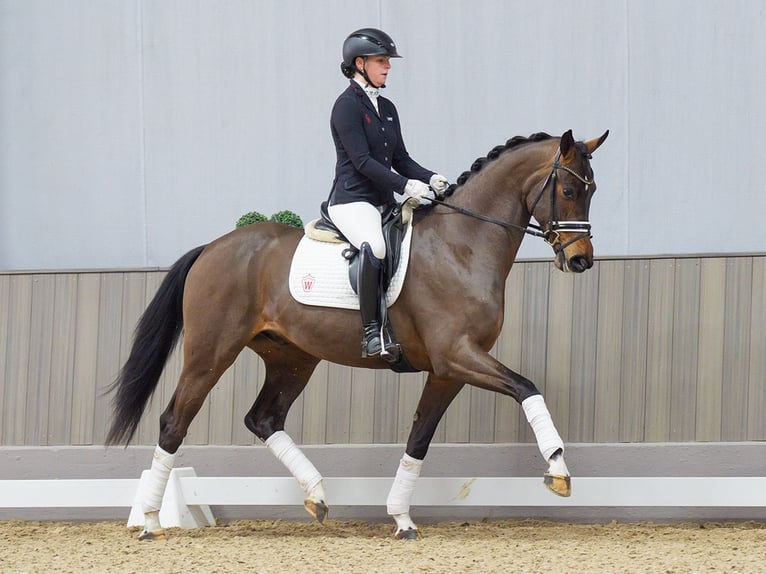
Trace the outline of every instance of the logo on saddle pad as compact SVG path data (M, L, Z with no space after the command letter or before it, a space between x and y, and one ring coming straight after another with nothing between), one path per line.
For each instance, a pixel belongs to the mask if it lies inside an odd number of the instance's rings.
M318 241L304 236L299 243L293 256L289 277L289 289L293 298L301 304L359 310L358 295L352 290L349 280L348 262L341 253L348 247L348 243L337 243ZM409 261L412 225L408 224L403 238L399 265L392 279L386 295L386 303L389 307L395 302L401 291Z
M302 279L303 291L306 293L310 293L314 285L315 281L315 277L310 274L306 274Z

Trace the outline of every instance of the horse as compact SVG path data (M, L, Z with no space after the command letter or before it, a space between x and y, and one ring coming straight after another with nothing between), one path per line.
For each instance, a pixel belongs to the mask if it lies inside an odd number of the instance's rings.
M414 212L409 268L399 297L387 313L409 364L416 370L428 372L405 449L387 500L387 512L395 519L397 539L419 539L420 532L410 516L410 500L437 425L453 399L466 384L513 397L521 405L548 467L542 482L557 495L570 496L571 478L563 456L564 446L541 394L530 380L506 367L489 353L503 326L504 285L525 234L542 237L553 249L555 267L564 272L582 273L594 264L588 211L596 186L589 159L610 133L587 141L575 141L570 129L558 138L544 133L513 137L480 158L450 186L442 198ZM158 513L174 459L191 423L213 386L246 346L259 355L265 366L265 383L243 422L295 476L306 495L304 507L320 523L329 511L320 473L284 430L286 415L321 360L354 367L385 369L390 365L381 356L361 358L359 342L363 334L357 311L304 305L293 299L287 289L291 257L305 232L280 223L264 222L242 227L186 253L173 265L138 322L130 354L113 384L113 417L105 445L129 444L171 352L183 331L183 366L175 391L160 418L160 432L151 467L138 495L145 520L141 540L165 539Z

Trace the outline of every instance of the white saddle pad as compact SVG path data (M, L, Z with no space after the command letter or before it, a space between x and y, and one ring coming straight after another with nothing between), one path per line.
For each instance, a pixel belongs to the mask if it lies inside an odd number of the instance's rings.
M358 296L350 286L347 260L343 258L342 251L348 247L349 243L332 243L317 241L304 236L299 243L292 260L289 277L289 289L291 294L298 302L308 305L332 307L359 310ZM386 294L386 303L389 308L397 299L401 291L409 260L412 231L412 223L407 226L401 249L400 262Z

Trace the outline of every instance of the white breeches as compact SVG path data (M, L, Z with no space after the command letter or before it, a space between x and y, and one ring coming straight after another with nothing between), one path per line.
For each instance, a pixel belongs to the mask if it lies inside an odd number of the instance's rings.
M355 202L351 203L332 205L328 207L328 212L333 222L355 248L360 249L363 242L367 242L370 246L375 257L379 259L385 258L386 252L386 246L382 231L382 225L381 214L377 207L367 202Z

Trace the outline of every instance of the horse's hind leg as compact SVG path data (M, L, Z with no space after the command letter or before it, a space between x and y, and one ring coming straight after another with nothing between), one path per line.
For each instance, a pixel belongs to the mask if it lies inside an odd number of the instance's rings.
M263 359L266 367L266 374L263 387L252 407L245 418L245 424L271 451L285 466L298 481L306 496L304 503L306 509L318 522L323 522L328 512L321 476L319 472L283 429L289 409L305 387L319 360L286 343L270 341L267 345L260 341L255 349Z
M397 527L395 536L400 539L418 539L418 529L411 519L409 512L411 498L425 457L438 424L449 405L461 389L464 384L445 381L430 375L422 392L414 418L405 453L401 460L387 500L387 511L395 520Z
M159 512L176 453L188 431L189 426L203 404L206 397L224 372L233 362L244 346L244 342L218 340L215 345L206 340L195 344L196 338L190 333L184 343L184 365L175 391L160 419L160 434L149 474L142 482L139 497L144 517L144 530L139 536L140 540L165 539L165 533L160 523Z

